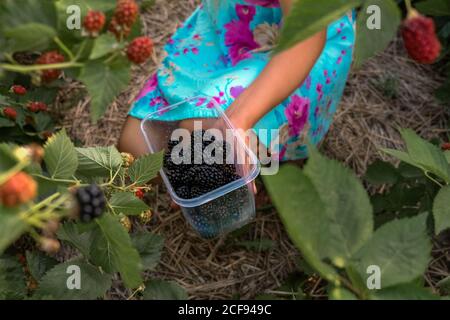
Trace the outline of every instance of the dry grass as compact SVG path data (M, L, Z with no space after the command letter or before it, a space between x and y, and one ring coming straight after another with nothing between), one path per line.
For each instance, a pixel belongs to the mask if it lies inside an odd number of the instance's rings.
M333 125L323 145L323 150L331 157L341 160L360 174L364 172L368 164L375 159L384 156L378 151L380 147L401 147L397 128L408 126L428 138L446 133L447 116L443 107L434 101L433 92L442 80L428 67L420 66L408 60L398 43L393 43L388 50L370 61L361 70L352 72L345 94ZM296 269L295 264L298 254L286 236L283 227L264 192L260 193L258 202L270 205L257 212L257 218L238 238L247 240L270 239L277 244L269 251L254 252L228 244L229 239L207 240L200 239L186 223L179 210L170 209L168 195L162 191L158 193L159 185L156 189L152 203L156 218L149 229L165 236L166 243L161 265L153 275L159 276L176 281L187 289L191 299L251 298L260 293L269 292L279 287L288 274ZM146 79L155 69L162 52L161 47L176 28L193 9L196 1L156 1L156 5L143 15L145 33L154 39L157 49L152 62L135 69L132 84L110 107L104 118L96 125L90 124L87 99L80 100L69 112L64 112L63 123L71 136L85 145L108 145L116 143L130 103ZM433 261L430 271L441 275L448 274L449 255L448 248L439 248L446 253ZM376 84L392 78L397 80L396 98L385 97L389 86L382 88ZM111 292L111 298L126 298L130 293L116 286ZM437 277L431 274L426 279L433 285ZM311 293L320 292L319 283L313 286Z

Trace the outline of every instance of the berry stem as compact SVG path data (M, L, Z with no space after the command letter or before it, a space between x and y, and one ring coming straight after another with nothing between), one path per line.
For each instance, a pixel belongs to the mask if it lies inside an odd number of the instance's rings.
M411 0L405 0L405 3L408 13L413 9L411 2Z
M66 53L69 58L70 61L74 61L74 56L70 49L56 36L53 40L54 40L57 45Z
M4 70L22 73L29 73L29 72L46 70L55 69L63 69L75 67L83 67L84 65L83 63L73 62L74 61L71 61L67 62L53 64L37 65L24 65L4 64L0 64L0 69L4 69Z
M0 175L0 185L2 185L4 183L17 173L27 166L30 163L27 161L21 161L16 164L10 169L7 172Z
M81 184L79 180L61 179L53 178L38 174L32 174L33 177L35 177L43 179L49 181L65 183L69 183L77 185Z

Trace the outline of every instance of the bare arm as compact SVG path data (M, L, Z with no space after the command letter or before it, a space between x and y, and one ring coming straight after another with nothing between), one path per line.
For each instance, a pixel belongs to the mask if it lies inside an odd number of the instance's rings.
M293 47L278 54L273 57L261 73L255 80L235 101L227 110L228 115L236 127L246 130L253 127L259 120L274 107L284 100L297 88L304 82L322 51L324 47L326 39L326 30L322 30L311 37L297 44ZM280 0L284 16L289 12L293 0Z

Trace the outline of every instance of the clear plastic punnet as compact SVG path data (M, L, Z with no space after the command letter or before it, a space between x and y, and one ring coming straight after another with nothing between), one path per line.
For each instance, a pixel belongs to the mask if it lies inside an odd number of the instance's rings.
M213 98L203 96L191 98L169 106L147 115L141 123L141 129L150 153L155 153L168 149L168 143L175 131L180 128L180 123L184 120L168 121L159 120L161 113L166 115L176 109L186 107L186 104L200 98L210 102L211 112L215 113L216 117L197 119L205 130L209 129L208 127L214 119L221 119L223 124L222 132L227 131L223 135L232 148L231 157L227 157L227 162L232 161L237 175L239 178L218 188L195 198L185 199L179 196L166 175L166 168L162 168L160 172L163 180L173 201L179 205L185 217L192 227L204 238L213 238L229 232L241 227L253 220L255 215L254 179L260 174L260 164L254 152L245 144L243 136L234 128L231 122Z

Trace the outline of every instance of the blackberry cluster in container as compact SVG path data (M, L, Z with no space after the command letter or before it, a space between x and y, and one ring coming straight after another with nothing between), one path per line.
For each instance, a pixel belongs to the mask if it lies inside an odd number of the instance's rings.
M190 153L186 157L189 163L184 163L177 164L173 162L172 151L175 146L182 142L171 140L168 143L168 147L165 154L164 163L165 172L175 192L180 198L187 199L195 198L214 190L240 178L236 171L235 165L226 163L227 155L231 147L229 143L223 140L217 140L213 135L209 141L204 139L205 130L198 130L191 133L191 142L189 146L181 150L179 156L183 157L183 150ZM204 152L206 147L211 146L209 145L214 144L212 154L210 159L206 158ZM217 157L222 159L221 163L216 163L216 151Z

